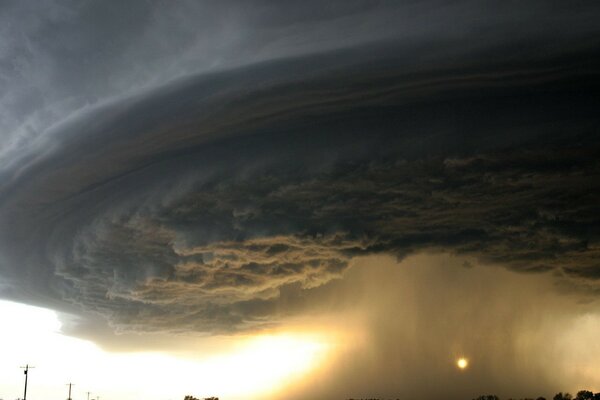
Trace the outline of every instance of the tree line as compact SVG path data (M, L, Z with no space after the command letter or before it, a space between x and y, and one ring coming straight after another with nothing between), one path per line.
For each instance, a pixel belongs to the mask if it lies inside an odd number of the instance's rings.
M588 390L580 390L574 398L570 393L564 393L560 392L554 395L553 400L600 400L600 392L594 393ZM472 400L500 400L499 396L493 395L484 395ZM546 398L540 396L535 399L531 398L524 398L519 400L546 400ZM518 400L510 398L509 400Z
M600 400L600 392L594 393L588 390L580 390L575 397L568 393L564 393L560 392L554 395L553 400ZM472 400L501 400L498 396L494 395L482 395ZM507 400L548 400L542 396L535 398L528 398L516 399L510 398ZM183 400L202 400L195 397L190 395L186 395ZM205 400L219 400L219 397L210 397L202 399ZM362 400L381 400L379 399L359 399ZM347 399L350 400L359 400L357 399Z

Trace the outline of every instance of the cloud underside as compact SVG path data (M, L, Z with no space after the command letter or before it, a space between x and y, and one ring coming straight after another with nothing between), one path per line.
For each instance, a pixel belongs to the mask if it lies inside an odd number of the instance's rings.
M15 288L40 301L55 302L83 314L95 311L119 330L229 332L270 326L298 310L288 296L304 297L342 277L353 257L384 252L401 258L419 251L447 251L466 254L522 272L550 271L596 288L600 275L600 143L597 137L598 78L580 56L567 61L557 56L531 68L532 62L491 67L478 62L462 66L441 65L418 75L404 61L388 56L374 65L341 65L356 53L344 54L324 62L304 80L297 66L311 60L285 61L183 82L89 113L56 134L58 144L48 154L21 167L2 186L0 216L3 226L2 272L10 286L4 295L17 297Z
M391 253L400 257L419 251L450 251L467 254L523 272L551 271L593 282L600 278L598 228L600 176L598 166L581 165L579 158L589 150L573 149L571 154L562 149L548 160L549 153L500 154L467 159L443 159L409 162L400 161L349 167L341 174L324 174L296 182L288 176L265 175L234 180L193 192L155 214L140 213L131 218L123 216L76 238L74 244L66 248L68 256L58 262L56 273L73 284L74 301L81 301L104 312L117 310L126 324L136 321L142 326L148 322L145 312L156 313L157 321L149 321L165 329L171 326L201 330L218 322L217 329L225 329L253 322L267 325L287 311L278 307L281 289L293 284L308 291L342 276L352 257L373 253ZM130 305L133 315L122 311L129 309L119 303ZM557 157L566 164L556 169Z

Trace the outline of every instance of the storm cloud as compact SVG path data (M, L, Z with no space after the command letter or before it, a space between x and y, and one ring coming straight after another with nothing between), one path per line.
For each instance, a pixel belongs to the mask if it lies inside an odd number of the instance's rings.
M159 331L229 333L275 326L285 317L305 312L309 303L298 300L343 278L353 257L388 253L400 259L417 252L440 251L466 255L520 272L549 272L595 297L600 289L600 142L598 134L600 91L597 7L553 7L530 3L516 8L449 4L428 13L417 4L340 3L315 14L311 5L284 9L256 2L249 10L208 2L189 4L190 15L159 13L162 8L136 8L119 14L155 21L130 26L119 20L105 24L101 37L124 35L105 50L133 57L121 59L90 52L91 70L68 58L69 44L96 49L96 43L75 43L61 37L80 30L88 9L44 4L55 12L32 20L36 36L26 32L30 47L2 47L3 60L31 60L14 52L30 51L66 70L41 98L35 94L57 74L28 91L6 71L0 75L8 88L2 98L3 132L7 139L0 162L0 290L3 297L47 306L87 318L104 318L118 331ZM56 49L38 50L44 30L56 36ZM196 31L189 15L204 16L206 36L186 34ZM171 17L180 23L184 40L173 37ZM231 23L232 31L210 21L213 14ZM60 104L58 116L49 112L45 103ZM111 71L145 63L116 77ZM120 50L138 42L145 45L130 53ZM168 44L153 45L164 30ZM451 22L458 15L465 17L462 23Z
M503 398L543 396L549 398L559 391L573 391L583 387L597 387L597 359L600 348L594 339L600 323L596 302L581 304L579 294L575 291L556 296L556 278L549 274L523 274L477 262L472 257L430 253L407 256L400 262L389 256L368 256L354 259L343 280L338 281L318 303L329 310L328 319L316 319L321 327L334 326L349 338L341 343L333 358L315 374L286 392L287 398L306 398L308 393L317 398L406 398L415 397L463 399L483 393L493 393ZM458 357L468 357L470 368L460 371L454 366Z

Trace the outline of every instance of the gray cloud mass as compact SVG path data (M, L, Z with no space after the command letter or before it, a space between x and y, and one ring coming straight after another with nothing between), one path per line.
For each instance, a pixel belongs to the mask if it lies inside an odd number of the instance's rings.
M26 90L21 82L8 83L6 64L0 64L0 77L9 90L2 95L3 134L18 147L4 147L0 167L0 296L45 305L78 315L104 317L118 331L233 332L271 326L300 309L285 296L307 296L343 277L353 257L384 253L400 258L425 250L455 252L522 272L550 271L575 285L597 292L600 276L600 177L598 29L593 22L599 7L561 8L523 4L514 27L508 22L516 15L502 7L484 10L465 3L447 7L448 14L470 17L454 27L443 13L426 14L418 5L354 2L314 12L311 5L284 10L258 2L254 11L207 2L183 6L209 8L209 15L232 15L230 29L253 33L244 39L216 23L205 28L213 42L185 25L164 40L152 46L162 29L172 29L171 14L151 17L156 9L130 10L137 18L154 19L154 23L132 25L125 41L104 45L109 53L138 42L147 44L123 59L108 57L87 70L68 57L69 45L98 48L98 44L56 39L57 49L38 50L37 36L28 37L29 47L0 47L3 57L33 68L27 51L80 74L61 78L41 96L34 94L51 80ZM89 5L59 7L48 1L52 13L21 28L68 36L73 13L87 15ZM413 11L420 22L436 17L437 25L388 29L396 19ZM116 77L111 71L148 62L148 67ZM199 53L224 57L204 62L188 60ZM365 15L365 27L352 30L351 25ZM256 53L252 57L234 50L247 46ZM46 121L50 128L38 133L36 125ZM62 111L50 116L47 103ZM537 14L539 25L524 23Z

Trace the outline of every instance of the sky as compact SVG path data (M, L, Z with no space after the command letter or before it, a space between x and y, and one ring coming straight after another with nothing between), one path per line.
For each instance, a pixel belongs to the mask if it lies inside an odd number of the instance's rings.
M600 7L596 2L402 1L125 1L7 1L0 5L0 400L22 398L22 365L31 364L29 399L66 396L68 382L74 382L73 400L85 399L87 391L104 399L181 399L185 394L226 399L469 398L492 393L504 398L550 396L559 391L600 390L600 255ZM465 369L456 367L460 357L469 361Z

